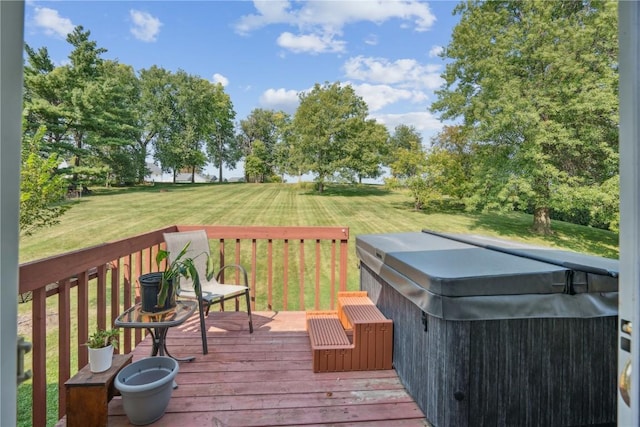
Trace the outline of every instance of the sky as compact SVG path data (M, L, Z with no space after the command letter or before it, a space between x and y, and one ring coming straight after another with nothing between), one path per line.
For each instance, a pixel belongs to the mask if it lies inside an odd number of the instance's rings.
M102 57L130 65L137 71L156 65L172 71L182 70L223 85L233 104L237 121L246 118L254 108L281 110L294 115L300 94L311 89L315 83L349 83L368 105L370 117L384 124L392 134L398 124L410 125L422 134L425 145L443 127L437 117L429 112L429 106L435 100L434 91L441 86L445 61L438 55L449 42L451 33L459 18L451 13L458 2L401 0L240 1L43 1L27 0L25 7L25 42L32 48L46 47L55 65L66 65L71 48L65 37L78 24L90 31L92 40L107 51Z

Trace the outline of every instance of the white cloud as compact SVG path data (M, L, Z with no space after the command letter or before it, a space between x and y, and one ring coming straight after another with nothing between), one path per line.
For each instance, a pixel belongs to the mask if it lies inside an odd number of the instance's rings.
M420 87L430 89L435 89L440 87L442 83L440 75L440 65L424 65L419 63L413 59L400 59L393 62L383 58L375 58L359 56L348 59L343 66L347 77L353 79L378 83Z
M438 57L444 50L445 49L441 46L433 45L429 52L429 57Z
M293 90L288 90L282 88L278 89L268 89L260 96L260 106L271 109L284 111L290 114L294 114L299 103L298 92Z
M381 85L361 84L359 85L351 84L356 94L363 98L371 112L377 111L388 105L401 101L406 101L414 103L421 103L428 99L427 94L422 91L397 88L392 87L388 85Z
M302 29L319 27L328 28L338 31L348 24L363 21L375 22L379 24L391 19L399 19L412 22L412 27L417 31L426 31L432 26L436 19L431 12L427 3L414 0L378 0L356 1L314 1L300 2L255 0L254 5L258 13L243 16L235 26L237 32L245 34L257 29L273 24L288 24Z
M133 24L130 31L137 39L146 42L152 42L156 41L162 25L159 19L146 12L131 9L130 14Z
M294 49L298 52L308 51L313 53L324 52L342 52L346 43L342 41L334 40L334 37L342 35L343 28L347 25L365 21L380 24L391 19L400 19L402 28L411 28L417 31L426 31L432 26L436 19L431 12L427 3L415 0L377 0L355 1L317 1L295 2L284 1L254 0L254 5L257 13L243 16L235 25L236 32L243 34L274 24L287 25L298 28L300 34L296 36L288 32L284 33L278 38L278 42L282 47ZM317 42L331 40L333 49L301 49L300 45L306 46L312 41Z
M442 129L443 125L438 119L429 112L425 111L423 112L413 112L397 114L375 114L370 116L385 125L389 131L393 133L394 129L399 125L402 124L413 127L423 135L423 143L427 144L429 143L429 139Z
M212 81L215 83L219 83L224 87L226 87L229 83L229 79L224 76L218 73L215 73L212 77Z
M299 53L308 52L314 54L332 52L343 52L345 48L345 41L334 40L331 36L310 34L297 36L289 32L284 32L278 37L277 42L278 45L295 53Z
M47 35L64 38L74 30L74 26L70 19L61 17L57 10L43 7L35 7L35 14L33 19L35 26L42 28Z

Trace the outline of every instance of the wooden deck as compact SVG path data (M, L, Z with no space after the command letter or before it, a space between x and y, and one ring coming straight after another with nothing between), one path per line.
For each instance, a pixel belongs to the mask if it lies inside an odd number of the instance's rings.
M203 356L197 318L194 314L185 325L170 329L167 339L169 351L176 357L196 355L195 362L180 362L180 370L176 380L179 385L174 391L165 415L152 426L316 426L323 425L346 426L428 426L420 409L405 390L394 370L327 373L313 373L311 347L305 327L305 312L256 312L253 316L255 333L249 335L245 312L211 312L207 320L208 330L209 354ZM120 397L114 397L109 406L109 426L130 426L123 410ZM151 344L147 338L134 350L134 361L149 355Z

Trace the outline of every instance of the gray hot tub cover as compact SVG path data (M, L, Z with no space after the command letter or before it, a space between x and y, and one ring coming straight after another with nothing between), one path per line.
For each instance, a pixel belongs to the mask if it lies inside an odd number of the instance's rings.
M614 260L480 236L437 233L425 230L421 232L363 235L356 237L356 248L359 259L386 282L428 314L447 320L482 320L528 318L585 318L617 315L617 285L618 261Z

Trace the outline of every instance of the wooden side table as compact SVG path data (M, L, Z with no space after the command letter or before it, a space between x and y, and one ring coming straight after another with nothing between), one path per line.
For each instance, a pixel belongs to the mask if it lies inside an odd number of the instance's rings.
M120 355L113 355L113 360L111 368L101 373L92 373L88 364L79 371L71 378L65 382L66 398L66 427L107 426L108 404L115 392L114 382L117 373L132 361L132 354Z

